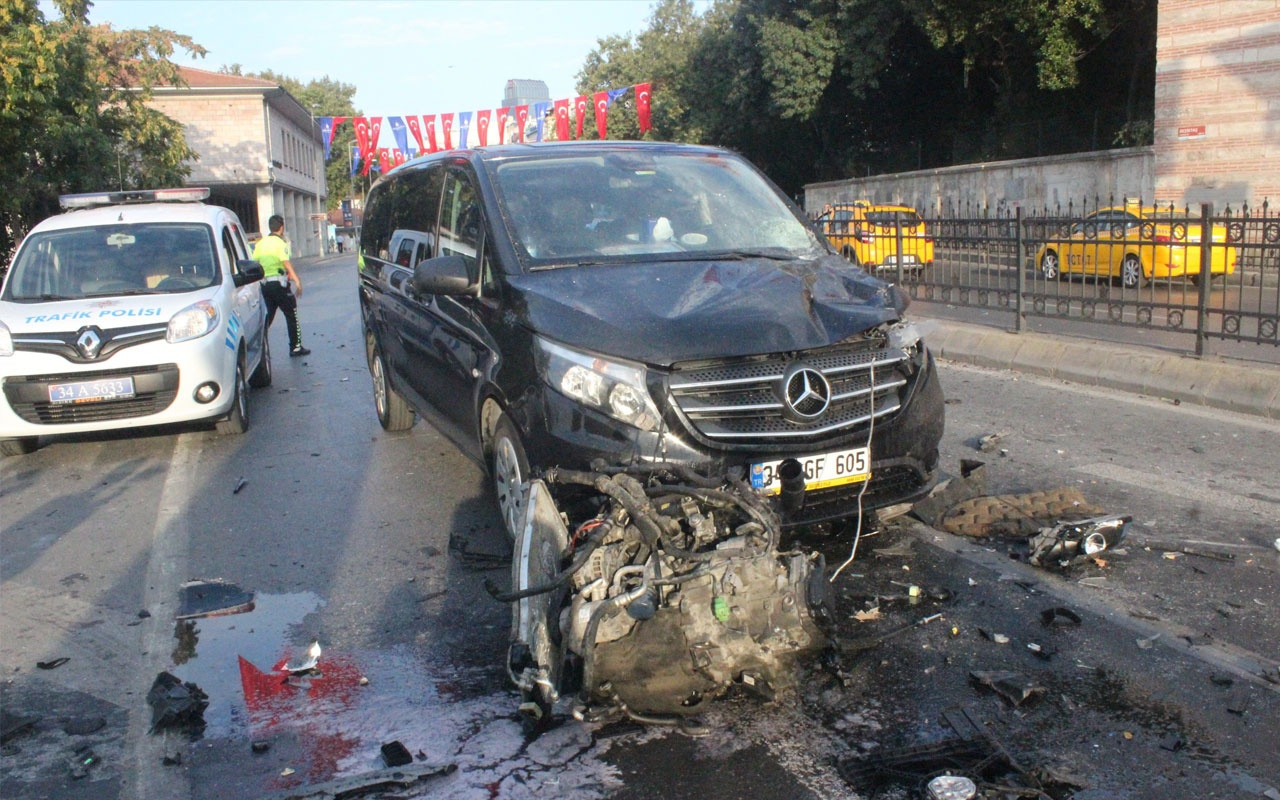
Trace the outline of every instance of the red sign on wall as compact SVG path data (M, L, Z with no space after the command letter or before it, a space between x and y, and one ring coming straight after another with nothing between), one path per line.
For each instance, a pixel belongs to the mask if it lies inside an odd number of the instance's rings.
M1180 126L1177 130L1177 139L1191 139L1204 138L1206 135L1206 126L1201 125L1195 126Z

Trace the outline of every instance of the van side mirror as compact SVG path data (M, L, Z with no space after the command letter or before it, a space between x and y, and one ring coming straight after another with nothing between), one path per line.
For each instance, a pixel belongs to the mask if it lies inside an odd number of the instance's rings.
M233 279L235 286L240 287L263 279L265 273L261 264L255 260L249 259L241 259L237 261L237 271L233 274Z
M478 287L478 281L472 278L465 257L458 255L432 257L418 263L410 283L413 289L420 294L461 295L476 295Z

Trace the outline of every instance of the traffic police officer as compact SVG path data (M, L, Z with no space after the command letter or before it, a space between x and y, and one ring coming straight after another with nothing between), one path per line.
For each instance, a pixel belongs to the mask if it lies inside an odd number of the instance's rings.
M303 287L291 263L291 247L283 238L284 219L279 215L272 215L267 222L271 233L256 244L252 255L263 267L262 293L267 306L267 327L271 324L278 308L283 310L288 330L291 357L310 355L310 350L302 346L300 327L297 312L297 297L301 296ZM296 286L296 297L292 288Z

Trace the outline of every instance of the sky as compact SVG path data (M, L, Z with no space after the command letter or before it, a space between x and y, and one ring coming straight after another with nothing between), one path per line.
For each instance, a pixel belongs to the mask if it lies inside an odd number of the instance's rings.
M499 107L508 78L544 80L553 100L573 96L578 72L600 38L644 31L655 0L305 0L95 0L89 15L91 23L109 23L117 29L160 27L188 35L208 50L206 57L194 60L175 53L174 62L212 71L238 62L246 73L269 69L305 82L326 76L357 87L354 106L370 117L444 113ZM56 16L50 1L40 3L47 16Z

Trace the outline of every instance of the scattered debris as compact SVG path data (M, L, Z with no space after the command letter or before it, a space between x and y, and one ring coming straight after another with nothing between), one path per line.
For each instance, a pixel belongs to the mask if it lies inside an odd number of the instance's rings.
M979 685L989 688L1016 708L1047 693L1047 688L1031 681L1020 673L1009 671L975 671L970 673L970 678Z
M999 633L993 633L979 627L979 633L985 638L998 644L1008 644L1010 640L1009 636Z
M186 620L235 614L251 611L255 608L254 593L243 590L238 586L220 579L192 580L179 585L179 608L174 620Z
M976 460L961 459L961 474L943 480L923 499L915 503L910 514L934 529L940 527L942 519L949 509L962 502L986 494L984 463Z
M1161 634L1157 633L1149 637L1137 639L1136 643L1139 649L1146 650L1150 649L1156 641L1160 638Z
M978 538L994 537L1011 538L1023 538L1036 535L1045 526L1052 525L1064 520L1077 520L1102 514L1103 510L1088 503L1077 488L1063 488L1012 495L977 496L959 503L947 509L941 520L941 528L952 533Z
M1045 567L1056 566L1065 568L1082 562L1117 545L1124 537L1132 517L1125 515L1113 515L1096 517L1072 522L1060 522L1055 527L1041 529L1029 542L1030 550L1028 560L1032 565Z
M243 488L247 485L247 481L244 477L239 478L232 491L233 495L240 493Z
M1102 577L1088 577L1078 581L1078 585L1094 588L1109 588L1106 578Z
M322 652L318 639L310 645L305 652L290 659L281 668L292 675L299 675L312 672L316 669Z
M209 703L207 694L192 682L183 683L180 679L168 672L161 672L157 676L147 695L147 702L152 708L152 733L164 727L185 728L195 733L204 728L203 714Z
M80 779L86 777L89 773L90 769L98 764L101 759L91 750L87 747L83 747L78 749L68 765L72 779Z
M947 774L933 778L926 786L928 800L970 800L977 794L977 787L973 780L963 776L956 776Z
M172 755L166 754L163 756L161 761L163 766L180 766L183 762L181 751L175 751Z
M1066 607L1055 607L1046 609L1041 612L1041 620L1044 625L1053 627L1078 626L1082 624L1082 619L1077 613Z
M396 789L410 789L431 779L451 775L456 771L456 765L451 763L444 765L421 765L413 764L286 790L270 796L264 800L348 800L381 791ZM287 769L280 774L286 776L293 774L295 770Z
M387 767L397 767L413 763L413 756L408 750L398 739L391 742L383 744L380 749L383 760Z
M1180 737L1175 734L1171 734L1161 740L1159 744L1161 748L1170 752L1178 752L1186 744Z
M151 617L152 615L147 609L143 609L138 611L136 615L138 619L146 619Z
M872 608L864 610L859 610L852 615L855 620L862 622L874 621L881 618L880 608L877 606Z
M52 670L57 668L71 660L67 657L60 657L47 661L37 662L36 667L42 670Z
M67 735L88 735L97 732L106 726L106 718L98 716L93 717L73 718L65 722L62 729Z
M255 740L251 742L251 752L255 754L262 754L268 752L271 746L270 742L266 740Z
M982 452L991 452L997 449L998 444L1007 434L1007 432L996 432L980 437L977 445L977 449Z
M290 767L287 767L280 771L280 776L287 777L292 775L297 771Z

